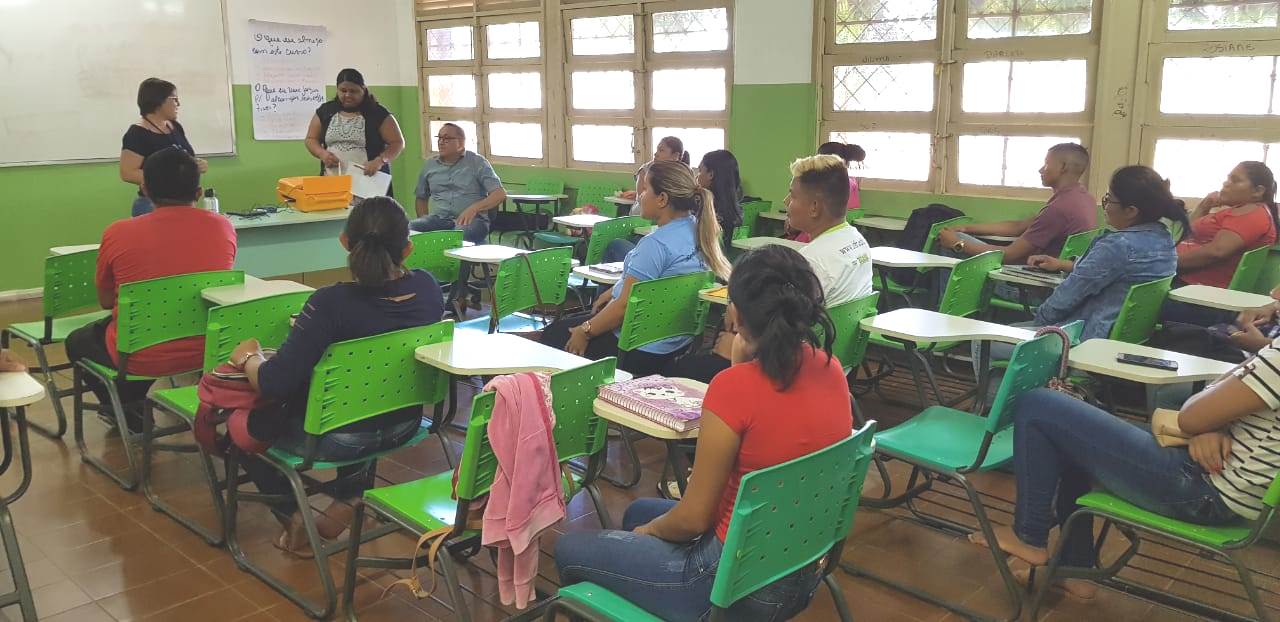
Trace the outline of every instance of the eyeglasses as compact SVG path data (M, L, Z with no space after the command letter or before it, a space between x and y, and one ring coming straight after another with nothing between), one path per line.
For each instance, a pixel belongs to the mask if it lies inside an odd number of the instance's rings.
M436 138L438 143L443 143L451 141L459 140L463 140L462 138L442 135L438 135Z
M1108 192L1103 195L1102 201L1102 205L1104 208L1109 205L1123 206L1122 202L1117 200Z

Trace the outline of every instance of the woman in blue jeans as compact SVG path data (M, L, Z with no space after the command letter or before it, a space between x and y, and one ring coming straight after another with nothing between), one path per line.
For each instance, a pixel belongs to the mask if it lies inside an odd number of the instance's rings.
M231 363L243 368L252 386L273 405L252 412L248 429L255 438L272 441L273 446L295 453L303 453L308 436L303 429L311 373L330 344L438 322L444 310L440 287L428 272L403 269L402 262L412 251L408 220L402 207L391 197L372 197L353 208L339 241L349 250L348 264L356 281L323 287L311 295L278 353L268 361L254 338L241 343L231 355ZM344 426L319 437L314 456L319 461L351 460L402 445L415 435L421 424L421 408L408 407ZM338 537L349 525L353 511L349 503L372 485L373 471L359 464L337 469L336 485L332 495L336 501L317 520L318 531L326 540ZM298 507L292 500L273 503L271 509L284 528L275 542L277 548L300 557L312 557ZM291 488L283 475L263 460L247 459L242 465L261 493L286 494Z
M1120 419L1086 403L1051 389L1037 389L1018 398L1014 419L1014 466L1018 491L1013 526L995 529L1000 549L1035 566L1045 564L1049 558L1048 535L1054 525L1062 526L1078 507L1074 501L1096 484L1110 493L1151 512L1183 521L1214 526L1257 518L1263 508L1262 497L1280 468L1273 456L1280 454L1280 355L1275 342L1184 404L1177 418L1180 429L1192 439L1187 447L1160 447L1148 428ZM1091 520L1073 527L1070 539L1060 542L1064 566L1094 567ZM1070 579L1062 586L1072 595L1089 599L1096 590L1092 583Z
M794 250L780 246L768 246L744 255L730 277L728 313L739 328L733 344L732 366L715 377L706 391L693 472L681 501L639 499L626 510L622 530L570 533L558 539L555 559L564 585L589 581L609 589L666 621L702 620L711 609L710 596L742 476L826 448L851 434L852 416L847 392L831 390L846 383L840 362L830 354L833 329L824 307L821 287L809 264ZM732 604L728 620L785 620L806 608L825 569L812 563ZM823 326L822 339L813 327Z

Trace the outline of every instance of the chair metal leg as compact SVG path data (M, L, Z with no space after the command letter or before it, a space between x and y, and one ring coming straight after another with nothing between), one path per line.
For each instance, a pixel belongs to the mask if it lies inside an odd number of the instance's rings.
M10 511L7 503L0 502L0 539L3 543L8 565L15 587L14 592L0 596L0 606L19 604L24 622L33 622L38 619L29 582Z
M462 622L472 622L468 606L465 599L465 595L458 581L457 574L457 569L451 554L446 547L441 547L436 554L437 561L445 578L446 586L453 604L454 618Z
M0 348L8 348L10 341L10 336L15 337L24 343L35 353L38 363L38 368L30 369L32 373L39 372L43 379L47 394L52 404L57 423L56 429L51 430L43 425L29 420L28 425L38 433L49 438L61 438L67 430L67 417L61 401L62 396L71 395L71 390L60 388L57 384L53 372L57 370L70 368L70 365L53 366L49 364L44 344L37 340L28 339L6 329L0 332Z
M212 457L197 444L190 446L191 450L199 454L217 521L214 529L210 529L183 515L175 507L161 499L152 486L151 478L153 453L157 450L170 450L180 453L190 453L175 447L161 446L156 443L154 407L149 399L144 407L142 450L140 469L141 486L145 496L154 510L165 514L187 529L195 533L212 546L221 547L225 542L225 505L223 494L226 483L219 480ZM183 417L178 416L188 430L193 432L192 423Z
M100 376L88 368L78 364L74 367L73 376L75 380L76 394L74 420L74 436L82 461L104 474L125 490L130 491L136 490L139 484L138 469L132 446L132 437L115 382ZM111 400L111 404L117 424L121 442L128 466L127 475L122 476L113 471L106 463L89 452L84 435L84 412L83 393L85 389L82 373L92 374L106 384Z
M366 511L366 506L363 500L357 500L354 507L354 513L347 550L346 561L344 568L344 577L342 601L344 617L350 622L356 622L354 597L357 578L358 559L364 520Z
M632 477L626 481L601 473L600 478L610 483L623 488L631 488L637 485L642 477L642 467L633 443L633 439L631 435L631 431L627 428L610 424L610 426L619 429L621 436L621 443L626 451L632 471Z
M842 590L832 575L829 573L823 576L823 580L830 592L835 607L841 622L853 622L853 618L850 612Z

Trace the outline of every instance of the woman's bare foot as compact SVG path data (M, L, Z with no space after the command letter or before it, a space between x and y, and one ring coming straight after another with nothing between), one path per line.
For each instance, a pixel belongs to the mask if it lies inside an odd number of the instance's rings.
M310 559L314 557L314 553L310 545L300 513L294 513L280 534L273 542L273 546L286 553L304 559Z
M1091 601L1096 597L1098 586L1090 581L1079 579L1057 579L1052 587L1072 598L1082 601ZM1024 586L1030 586L1030 569L1020 569L1013 572L1015 579ZM1040 574L1039 580L1043 580L1044 574Z
M1002 525L993 525L993 531L997 541L998 548L1003 551L1034 566L1043 566L1049 561L1049 554L1046 548L1035 547L1022 542L1013 531L1011 527ZM970 542L985 547L989 545L981 532L972 532L969 536Z
M349 528L354 518L354 506L344 501L334 500L317 518L317 530L322 538L333 541Z

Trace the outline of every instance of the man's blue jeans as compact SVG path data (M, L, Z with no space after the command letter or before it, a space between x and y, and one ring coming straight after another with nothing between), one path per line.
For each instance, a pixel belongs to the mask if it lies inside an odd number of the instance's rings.
M441 215L428 215L410 221L410 229L415 232L420 232L459 229L453 217ZM464 240L476 244L484 244L488 235L490 226L488 220L478 217L472 220L469 224L461 228L464 233Z

